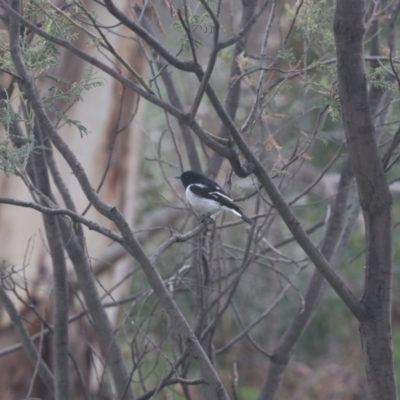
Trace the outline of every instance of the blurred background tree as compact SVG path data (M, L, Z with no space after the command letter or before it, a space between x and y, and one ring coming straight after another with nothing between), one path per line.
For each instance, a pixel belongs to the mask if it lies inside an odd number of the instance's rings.
M316 1L280 2L276 0L144 2L103 0L94 2L33 0L1 0L0 217L1 274L0 297L0 389L3 399L219 399L396 399L395 377L400 373L392 364L400 358L399 299L390 292L399 285L396 268L392 280L392 242L397 244L399 150L397 25L400 1ZM231 215L221 214L213 225L200 221L185 201L183 186L173 177L190 168L217 180L255 222L252 228ZM400 257L394 246L394 266Z

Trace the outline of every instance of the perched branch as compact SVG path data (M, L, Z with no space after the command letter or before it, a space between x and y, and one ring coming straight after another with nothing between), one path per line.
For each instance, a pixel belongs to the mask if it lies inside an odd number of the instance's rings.
M174 234L168 239L162 243L149 259L153 263L168 249L176 243L180 243L185 242L193 238L201 233L205 230L207 226L206 221L203 221L192 230L184 234L176 233Z

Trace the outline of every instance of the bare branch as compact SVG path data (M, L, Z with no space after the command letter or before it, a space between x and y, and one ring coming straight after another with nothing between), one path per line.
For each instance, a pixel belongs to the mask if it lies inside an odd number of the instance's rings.
M112 0L104 0L104 4L108 11L120 21L134 32L139 36L146 42L160 55L170 64L179 69L185 71L194 72L195 67L196 65L194 61L182 61L175 57L169 52L148 32L139 25L129 18L122 12L116 7Z
M74 221L81 223L86 226L91 230L93 230L105 236L122 245L123 241L122 237L118 234L109 229L83 217L75 212L68 209L54 208L50 208L37 203L22 201L16 199L8 198L0 198L0 203L23 207L26 208L31 208L40 212L50 215L64 215L70 217Z
M3 277L1 277L0 292L0 298L1 302L8 314L19 336L23 346L33 365L37 365L39 374L41 378L50 392L54 394L54 379L52 373L41 357L37 350L14 305L7 295L3 285Z
M249 128L254 122L254 117L257 110L261 108L260 100L263 95L264 82L267 64L267 47L272 23L274 19L275 15L276 6L277 0L272 0L272 7L266 27L260 53L260 65L261 71L256 91L256 95L252 106L250 112L241 128L241 132L246 132Z

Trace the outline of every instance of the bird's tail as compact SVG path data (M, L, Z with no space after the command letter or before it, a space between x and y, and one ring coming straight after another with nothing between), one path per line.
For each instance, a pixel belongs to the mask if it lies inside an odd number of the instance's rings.
M242 214L240 216L242 220L251 225L255 224L254 223L254 221L246 216L244 213L240 213Z
M226 207L221 207L224 209L233 213L242 219L242 220L251 225L253 225L254 221L247 217L243 212L240 207L239 207L233 203L231 203L231 207L230 208Z

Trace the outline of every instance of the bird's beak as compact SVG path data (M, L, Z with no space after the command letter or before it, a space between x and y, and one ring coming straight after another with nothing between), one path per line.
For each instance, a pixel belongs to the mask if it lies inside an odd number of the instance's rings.
M175 176L176 179L181 179L181 176Z

